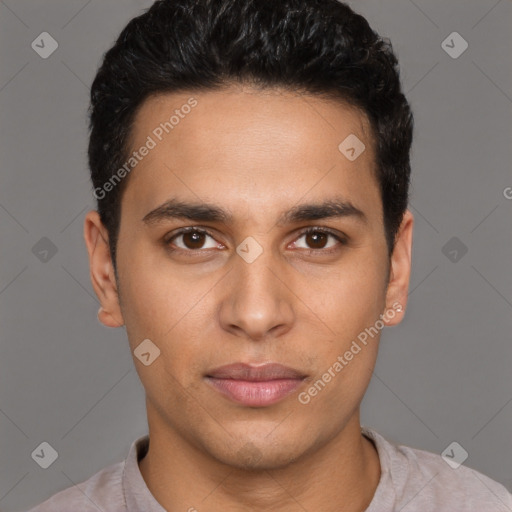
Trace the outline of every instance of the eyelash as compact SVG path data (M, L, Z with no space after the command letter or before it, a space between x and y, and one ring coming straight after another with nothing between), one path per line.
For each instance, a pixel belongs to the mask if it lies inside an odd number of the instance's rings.
M208 251L210 249L191 249L171 248L170 246L172 241L183 234L191 233L196 233L205 234L215 239L214 235L207 230L201 228L191 227L185 227L187 228L182 228L177 231L170 237L165 240L165 245L173 252L179 252L184 253L191 257L195 256L202 252ZM343 246L347 245L347 240L341 236L328 229L319 227L311 227L302 231L297 238L300 238L305 235L313 233L321 233L332 236L334 238ZM309 254L321 253L324 254L331 254L340 249L338 247L327 249L302 249Z

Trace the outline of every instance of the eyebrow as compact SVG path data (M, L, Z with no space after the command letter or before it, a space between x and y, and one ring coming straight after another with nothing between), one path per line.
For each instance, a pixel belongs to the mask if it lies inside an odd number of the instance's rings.
M193 203L170 199L145 215L142 220L145 224L150 225L173 219L186 219L196 222L218 222L224 224L233 223L233 214L229 211L210 203ZM317 203L300 204L281 214L276 224L280 226L293 223L331 218L353 218L364 224L368 224L368 219L364 212L348 201L341 198L337 198Z

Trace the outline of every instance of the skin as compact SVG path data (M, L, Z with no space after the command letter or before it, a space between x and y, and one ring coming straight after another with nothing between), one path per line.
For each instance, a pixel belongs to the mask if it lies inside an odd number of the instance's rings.
M139 148L156 127L193 96L199 103L131 172L123 197L117 256L117 278L109 255L108 234L95 210L86 215L84 230L93 287L101 303L99 320L108 327L125 326L132 351L147 337L161 350L160 356L148 367L134 357L134 363L145 390L150 440L149 453L138 464L150 491L166 510L233 511L278 511L317 510L353 512L367 509L380 479L380 463L374 444L360 433L360 404L372 375L378 351L380 332L306 405L297 397L319 379L359 335L397 302L403 307L392 318L385 316L385 326L398 325L405 312L411 265L413 215L407 209L391 259L387 252L380 195L374 172L374 148L368 121L363 113L343 103L276 89L263 91L247 86L232 86L221 91L164 94L146 99L137 115L132 135L132 149ZM231 401L204 382L207 371L232 362L278 362L308 374L298 390L274 405L250 408ZM231 223L170 219L147 226L142 217L169 199L213 203L234 213ZM366 224L350 216L276 225L279 214L298 204L320 201L341 196L366 213ZM352 163L337 148L349 134L355 134L367 149ZM256 260L248 264L235 250L250 235L264 250ZM164 245L176 230L190 225L212 231L197 242L185 234ZM306 227L325 227L346 238L346 246L330 236L324 239L300 234ZM187 258L186 249L197 254Z

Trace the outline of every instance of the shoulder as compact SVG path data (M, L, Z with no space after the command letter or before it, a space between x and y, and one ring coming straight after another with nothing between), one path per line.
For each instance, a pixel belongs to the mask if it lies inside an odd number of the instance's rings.
M408 462L410 470L410 481L414 484L414 488L428 498L430 503L435 504L438 510L455 510L474 511L487 510L500 511L512 510L512 496L502 484L469 467L452 462L452 467L441 455L399 444L398 448Z
M510 512L512 508L512 496L502 484L469 467L457 463L459 457L457 445L445 454L446 460L442 455L388 441L374 430L364 427L363 429L375 443L381 460L382 472L394 488L395 499L398 509L404 508L404 512L419 510L440 512L457 510L463 512L479 512L483 510Z
M98 512L98 510L108 510L114 512L121 512L126 510L124 501L124 497L122 487L122 477L125 463L124 461L112 465L103 469L85 481L57 493L47 500L27 512L68 512L72 510L83 512Z

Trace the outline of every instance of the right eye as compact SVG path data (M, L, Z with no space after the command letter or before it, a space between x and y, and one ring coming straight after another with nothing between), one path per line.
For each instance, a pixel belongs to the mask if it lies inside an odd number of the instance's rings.
M182 239L181 244L175 243L179 251L188 252L192 252L219 247L220 244L215 242L208 247L203 247L205 241L205 237L210 237L214 241L213 236L206 230L193 227L186 227L188 228L183 228L174 233L171 237L166 240L166 244L170 246L172 250L176 250L172 246L174 241Z

